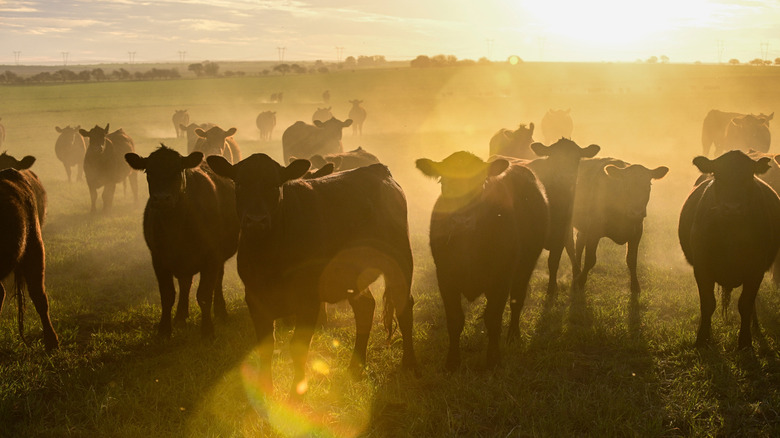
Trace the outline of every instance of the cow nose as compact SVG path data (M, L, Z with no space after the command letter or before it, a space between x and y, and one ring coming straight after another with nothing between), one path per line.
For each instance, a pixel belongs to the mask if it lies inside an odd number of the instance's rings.
M174 198L173 194L165 193L158 193L150 195L150 199L153 203L161 205L169 205L173 204Z
M271 225L271 219L269 215L256 215L248 214L244 216L243 225L245 228L260 231L264 231L270 229Z

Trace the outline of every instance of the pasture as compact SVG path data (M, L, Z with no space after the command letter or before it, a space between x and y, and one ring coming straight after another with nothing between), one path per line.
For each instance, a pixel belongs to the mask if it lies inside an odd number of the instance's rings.
M693 346L700 313L696 282L677 242L678 213L698 174L690 160L701 153L701 122L709 109L768 114L780 108L780 68L739 66L613 64L530 64L424 69L404 68L344 71L315 75L0 87L0 115L7 131L6 149L10 155L38 157L34 167L48 193L48 216L43 231L47 257L46 287L61 348L49 356L43 351L40 322L31 305L27 307L26 334L33 347L23 345L16 330L16 304L10 289L0 319L0 436L189 436L208 437L249 436L778 436L780 430L780 295L767 274L758 295L758 316L763 332L754 336L754 353L736 351L739 322L735 296L727 320L717 310L713 323L713 345L700 350ZM401 334L386 342L378 307L369 344L366 378L354 381L347 370L356 329L349 306L333 306L329 323L314 336L308 363L309 391L300 403L289 402L286 392L292 377L288 344L291 326L277 320L274 393L266 397L255 386L254 335L233 258L226 264L225 289L229 320L215 324L216 338L203 341L199 332L200 313L193 297L186 329L175 329L171 340L156 337L161 301L142 231L143 206L148 196L145 179L139 174L139 203L118 185L112 212L92 214L85 181L68 183L62 164L54 156L55 126L73 125L122 127L134 140L137 154L148 156L161 142L184 153L187 139L177 139L171 120L174 110L187 108L192 123L214 122L225 130L234 126L243 157L259 151L282 160L281 133L296 120L309 121L328 88L335 118L346 119L352 99L361 99L368 115L360 138L344 129L344 150L363 147L387 165L407 195L414 258L415 347L423 376L417 378L400 370ZM600 157L611 156L650 167L669 166L670 174L654 183L639 254L640 296L631 295L624 248L604 239L584 293L571 293L571 269L567 256L562 257L559 293L547 296L546 250L538 262L520 320L521 339L502 348L504 362L495 370L485 370L484 297L466 305L461 369L451 375L443 370L447 347L446 324L428 242L428 222L440 186L413 167L416 158L442 159L454 151L467 150L487 159L489 140L496 130L539 121L549 108L571 109L574 139L580 146L601 145ZM254 119L264 110L277 111L277 124L271 141L261 141ZM285 92L282 103L270 103L270 93ZM371 288L380 303L382 284ZM776 138L770 152L779 151Z

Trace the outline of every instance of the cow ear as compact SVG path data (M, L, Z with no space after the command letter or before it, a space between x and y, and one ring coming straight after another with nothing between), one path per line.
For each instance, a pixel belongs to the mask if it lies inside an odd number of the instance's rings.
M770 169L771 165L770 164L771 159L768 157L763 157L758 160L757 160L755 165L754 168L754 174L758 175L762 174L766 172Z
M714 160L711 160L706 157L702 156L698 156L693 159L693 164L703 173L714 173L715 169Z
M328 163L322 167L308 177L307 178L307 179L311 179L318 178L329 175L333 173L335 169L333 163Z
M612 164L608 164L603 168L603 172L608 176L610 177L619 178L622 174L622 169Z
M542 144L543 143L535 142L530 145L530 146L532 150L536 155L540 157L544 157L549 155L549 147Z
M772 113L768 116L766 117L766 121L769 121L773 119L774 112Z
M106 125L105 130L106 134L110 133L109 132L110 123L106 123L108 124Z
M297 179L301 177L308 171L312 164L307 160L303 159L299 159L294 161L284 168L283 175L284 181L287 181Z
M533 134L535 127L533 122L532 121L529 125L529 130L531 135L533 135Z
M490 177L499 175L505 171L509 166L509 160L503 159L497 159L489 163L488 164L488 176Z
M142 157L135 153L126 153L124 157L126 162L130 165L130 167L136 170L146 170L146 159Z
M314 120L313 122L315 126L320 127L320 129L323 125L323 122L319 120Z
M352 119L346 119L342 124L343 127L348 127L352 125L353 121Z
M226 131L226 135L228 136L232 136L237 132L237 128L233 127Z
M651 170L651 178L654 179L662 179L668 173L669 169L668 167L664 166L660 166L656 168Z
M206 158L207 163L216 174L231 179L235 179L236 174L235 167L223 157L219 155L211 155Z
M89 132L83 129L79 129L79 134L83 136L83 137L87 137L89 136Z
M195 128L195 133L200 137L204 138L206 137L206 133L203 129L199 128L197 128L196 130Z
M432 178L437 178L441 176L438 168L438 164L432 160L425 158L420 159L416 160L415 164L418 169L425 175Z
M62 132L62 128L61 128L58 126L55 127L56 132L60 133Z
M36 159L35 157L31 156L25 156L21 160L17 162L17 166L15 168L18 170L24 170L28 169L35 163Z
M200 165L203 159L203 153L198 151L193 152L186 157L182 158L182 168L187 169L196 167Z
M592 144L587 147L583 149L582 148L581 157L584 158L591 158L595 156L600 150L600 146L599 146L595 144Z

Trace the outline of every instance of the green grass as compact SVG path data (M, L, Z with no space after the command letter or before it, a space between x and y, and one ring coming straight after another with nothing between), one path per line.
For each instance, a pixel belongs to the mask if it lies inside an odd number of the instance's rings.
M738 314L734 297L728 321L716 313L711 348L694 348L699 305L695 282L676 241L678 212L697 174L689 160L699 152L700 123L709 108L770 113L780 97L777 69L723 66L526 64L518 68L491 67L372 70L301 76L0 87L8 152L18 157L31 153L49 196L49 211L44 231L47 253L46 285L61 349L48 356L43 350L37 314L28 305L26 335L34 344L26 348L16 332L16 305L9 295L0 320L0 436L195 436L200 437L269 436L777 436L780 431L780 296L768 277L759 294L760 335L754 336L755 353L736 352ZM365 379L353 380L347 370L355 329L349 306L335 306L329 326L315 335L308 363L309 391L300 404L286 400L292 376L288 347L292 327L278 321L274 393L265 398L255 387L254 337L233 259L227 263L225 284L230 320L217 324L215 340L200 339L199 310L192 299L190 322L166 341L155 337L160 299L140 226L147 186L140 177L141 199L137 205L118 188L113 213L89 215L89 196L84 182L68 184L53 151L56 126L106 124L127 130L144 156L162 142L183 151L184 141L175 138L170 118L174 110L188 108L193 121L238 127L237 139L245 155L259 151L281 158L281 131L295 120L309 120L324 89L330 89L335 116L345 118L351 98L362 98L369 114L362 139L345 130L345 149L362 145L385 161L407 194L412 245L415 257L415 342L423 377L416 378L400 369L400 335L386 342L377 311ZM485 370L484 299L465 304L468 319L462 338L463 367L453 375L442 371L448 339L427 238L428 219L439 186L414 169L415 158L440 159L461 148L486 156L489 137L500 128L534 121L541 140L540 119L548 108L571 108L575 125L574 138L579 144L599 143L603 154L652 166L669 165L671 174L654 184L640 252L641 296L631 297L623 248L604 240L584 294L570 293L571 267L563 257L558 295L546 295L546 254L540 258L522 315L520 340L502 347L503 364L495 370ZM279 120L272 142L260 142L253 118L265 109L275 109ZM267 103L269 93L284 91L283 104Z

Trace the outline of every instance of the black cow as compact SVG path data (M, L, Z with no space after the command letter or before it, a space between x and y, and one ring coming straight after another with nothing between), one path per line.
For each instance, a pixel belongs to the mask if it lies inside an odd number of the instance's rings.
M322 155L317 154L309 158L313 167L320 168L324 166L328 163L332 163L337 171L341 171L353 169L366 166L373 164L380 163L379 159L374 155L368 152L359 146L356 150L332 154Z
M83 170L83 163L86 149L86 145L84 139L79 132L81 126L72 127L68 126L61 128L57 126L55 130L60 134L57 139L55 145L55 154L59 160L63 163L69 182L71 182L71 167L77 166L77 181L82 180Z
M178 152L163 145L145 159L134 153L129 153L124 157L132 168L146 172L150 196L145 209L143 222L144 236L152 257L152 263L158 283L161 299L162 315L159 327L159 335L171 336L171 312L175 299L174 277L178 279L179 289L179 300L174 322L183 324L189 315L189 293L194 274L200 273L200 280L197 292L197 300L202 312L202 333L207 336L214 334L211 316L212 298L216 317L227 317L222 288L225 261L236 253L239 227L235 209L235 195L232 181L217 175L205 164L200 166L204 155L200 152L194 152L183 158Z
M533 142L534 123L528 125L522 124L514 131L502 128L490 139L489 148L490 155L500 155L510 157L525 159L533 159L537 157L529 147Z
M241 151L234 137L237 130L234 126L226 131L218 126L213 126L207 130L196 128L194 131L198 138L192 150L202 152L206 155L221 155L228 159L231 163L235 163L241 160Z
M128 166L124 159L126 153L134 152L134 142L121 128L109 134L109 123L104 129L96 126L89 131L80 128L79 133L84 137L89 139L87 150L84 157L84 172L91 198L91 212L96 212L97 189L103 187L102 199L104 212L109 210L112 206L116 184L129 178L134 199L137 203L138 192L137 179L137 172Z
M363 100L354 99L356 100L352 100L348 101L353 105L348 113L348 117L354 121L353 126L353 135L362 135L362 128L365 121L367 117L367 113L364 107L362 106Z
M172 117L172 122L174 126L177 138L185 137L186 132L186 128L182 128L189 124L190 118L188 111L186 110L175 110L175 111Z
M769 170L769 158L752 159L742 151L730 151L713 160L701 156L694 158L693 163L701 172L713 174L694 188L682 207L678 231L679 240L686 259L692 265L699 292L701 307L701 320L697 336L697 345L707 344L711 337L711 318L716 306L714 291L715 282L724 287L724 297L737 287L743 286L739 301L741 320L738 344L740 349L753 347L750 328L757 293L765 272L770 268L780 248L780 197L765 183L754 176Z
M469 152L457 152L440 162L424 159L417 160L416 167L427 176L439 179L443 190L433 209L430 227L430 245L436 267L438 283L446 314L449 337L449 349L445 366L450 370L458 369L460 362L459 343L464 324L461 295L472 301L484 294L487 300L484 318L488 335L487 364L494 367L500 360L499 344L503 311L510 296L511 320L508 335L510 339L519 334L519 315L524 302L530 277L544 245L548 224L548 207L541 184L528 168L500 158L488 164Z
M321 108L317 107L319 108L313 113L312 118L312 122L314 125L317 121L324 122L334 117L331 111L331 107Z
M315 121L314 125L309 125L301 121L296 122L285 130L282 136L283 156L284 162L288 163L291 157L310 157L317 154L323 155L343 152L342 141L343 129L350 126L353 120L349 119L342 122L334 117L324 122Z
M375 304L368 287L382 272L385 278L385 323L388 333L392 335L392 316L395 311L403 338L403 366L416 369L412 338L413 300L410 293L413 264L408 232L406 198L384 165L379 164L309 180L298 179L311 167L307 160L297 160L285 167L264 154L255 154L233 166L220 156L209 156L207 160L215 172L236 181L237 205L241 227L237 259L238 272L245 286L246 299L260 345L261 381L265 390L271 389L271 363L274 339L274 319L295 314L296 328L290 344L294 369L293 391L305 392L304 368L321 301L332 303L348 299L355 313L357 332L350 369L359 373L364 365Z
M260 136L261 140L270 141L271 139L273 130L276 124L276 111L263 111L257 116L256 121L256 125L260 132Z

